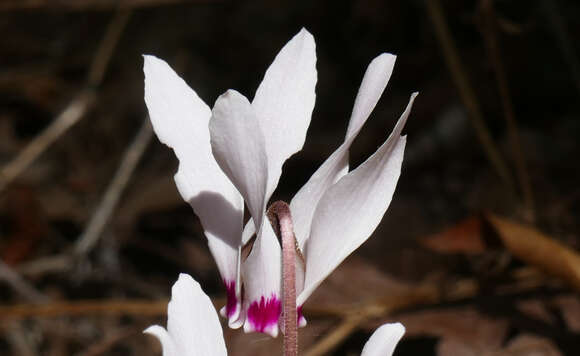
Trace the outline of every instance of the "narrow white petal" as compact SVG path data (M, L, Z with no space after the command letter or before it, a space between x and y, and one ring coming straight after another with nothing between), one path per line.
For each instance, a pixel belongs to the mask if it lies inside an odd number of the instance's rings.
M309 236L313 216L319 201L327 189L348 172L348 151L352 140L347 140L325 161L311 177L308 181L296 194L291 201L290 205L297 244L300 250L304 251L304 246Z
M384 53L372 60L365 73L355 101L344 143L325 161L293 198L290 204L293 218L298 245L302 250L310 232L313 214L320 199L327 189L348 172L348 163L349 149L351 144L376 105L386 86L392 73L396 57L391 54Z
M315 288L352 252L362 244L372 233L381 220L389 205L399 177L405 148L406 138L400 136L405 123L409 115L412 104L416 94L413 94L407 107L386 142L366 161L341 179L326 191L320 201L314 214L310 236L305 247L306 266L305 287L298 297L298 304L302 305Z
M143 332L154 336L158 339L161 344L162 348L162 352L163 356L181 356L176 353L176 348L174 344L173 340L169 334L166 329L158 325L154 325L149 327L145 330Z
M182 273L172 289L172 296L168 306L168 332L173 340L178 356L198 356L207 355L216 356L227 355L222 329L217 314L209 297L204 293L199 284L190 276Z
M392 355L397 344L404 334L405 330L404 326L399 323L394 323L390 324L385 324L380 327L374 332L366 343L362 351L361 356L392 356Z
M222 170L231 180L242 195L254 220L256 231L260 230L265 209L266 200L266 191L268 176L268 164L263 133L257 118L251 105L247 99L235 90L229 90L217 99L212 112L212 117L209 124L212 150L215 158Z
M193 208L202 223L208 243L222 277L226 284L234 283L237 287L236 304L240 300L238 259L243 219L243 202L242 197L217 164L211 152L208 124L211 114L210 109L197 95L170 67L166 62L153 56L144 56L145 90L145 99L153 127L160 141L172 148L179 160L179 169L175 176L176 184L181 195ZM236 319L240 308L235 311L230 310L230 319Z
M356 135L373 110L387 85L392 73L396 59L395 55L387 53L383 53L372 60L367 69L357 95L347 131L346 138Z
M244 282L244 307L245 315L244 332L260 332L267 333L274 337L278 335L278 321L282 306L281 293L281 250L280 245L270 224L267 220L263 225L261 235L255 241L251 252L242 266L242 270Z
M256 232L255 225L252 218L250 218L244 227L242 234L242 245L244 245L249 242L252 237Z
M315 101L315 87L317 79L315 43L312 35L307 30L303 29L292 38L280 51L266 72L263 80L258 88L252 104L265 134L269 173L267 200L279 182L282 166L287 158L302 148L310 121Z

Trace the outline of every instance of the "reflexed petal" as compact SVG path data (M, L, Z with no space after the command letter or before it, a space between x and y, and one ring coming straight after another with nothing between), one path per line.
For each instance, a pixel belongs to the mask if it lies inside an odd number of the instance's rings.
M268 159L269 178L268 183L267 200L275 189L280 178L282 166L287 158L296 152L302 149L314 106L315 100L315 87L317 79L315 44L313 37L307 30L303 29L292 38L280 51L268 69L256 93L252 105L259 120L265 136Z
M290 205L297 244L302 251L309 236L313 216L317 205L324 192L338 180L348 172L348 150L353 140L347 140L325 161L311 177L307 183L298 191L291 201Z
M212 150L215 158L222 170L234 184L242 195L255 222L256 230L260 230L265 209L266 190L268 175L268 163L265 149L264 136L257 118L251 105L246 98L235 90L229 90L217 99L212 112L212 117L209 124Z
M237 292L236 297L237 310L229 313L232 320L238 318L240 294L238 260L243 218L243 200L237 190L218 166L211 152L208 124L211 114L210 109L197 95L164 61L153 56L144 56L145 90L145 99L153 127L160 141L172 148L179 160L179 167L175 177L176 184L183 199L190 203L202 223L208 243L225 284L235 283Z
M367 68L355 101L346 136L345 141L319 168L293 198L290 204L298 245L302 250L310 232L313 214L320 199L326 190L348 172L348 151L351 144L376 105L390 78L395 62L396 56L384 53L374 59Z
M374 332L366 343L362 351L361 356L392 356L392 355L397 344L404 334L405 330L404 326L399 323L395 323L391 324L385 324L380 327Z
M167 331L161 327L155 326L148 328L145 332L153 334L159 338L162 344L164 356L194 356L207 355L216 356L227 355L222 329L216 312L210 299L202 290L199 284L190 275L182 274L172 288L172 296L168 306L168 324Z
M391 76L394 66L396 60L396 56L388 53L383 53L371 61L366 71L355 101L348 128L346 137L348 138L357 134L373 110L381 96Z
M400 136L405 123L409 115L412 104L416 94L413 94L407 107L386 142L365 162L342 178L325 192L318 205L314 215L310 236L305 247L306 266L305 287L298 297L298 304L302 305L314 290L334 268L369 237L381 220L389 205L399 177L406 142L406 138Z
M166 329L158 325L154 325L149 327L145 330L143 332L154 336L158 339L161 344L162 348L162 352L163 356L181 356L176 353L176 348L173 341L171 337L168 333Z
M278 335L278 320L280 316L282 306L281 295L281 250L280 245L270 224L267 220L263 225L262 235L257 238L247 259L242 266L242 270L244 282L244 305L245 315L244 332L250 332L256 331L267 333L274 337Z
M252 237L256 232L255 225L252 218L250 218L244 227L242 234L242 245L244 245L249 242Z

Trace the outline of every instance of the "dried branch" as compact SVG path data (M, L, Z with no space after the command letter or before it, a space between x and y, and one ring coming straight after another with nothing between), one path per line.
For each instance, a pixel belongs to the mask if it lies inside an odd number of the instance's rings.
M82 235L76 240L74 248L74 254L83 255L90 251L96 244L111 216L119 201L119 199L150 141L152 136L152 129L148 118L146 118L143 123L138 133L125 152L124 156L99 205Z
M330 307L316 308L307 308L306 312L310 315L331 315L343 317L342 322L305 352L307 356L318 356L329 353L367 321L374 318L381 318L398 311L412 307L447 302L460 301L476 297L481 289L477 279L465 279L456 282L448 288L432 284L427 284L410 289L405 293L387 295L365 304L351 308L334 308ZM506 295L534 289L544 284L545 280L544 276L529 268L522 268L512 272L511 277L516 281L507 289L498 289L497 294Z
M100 43L88 73L87 80L88 86L94 87L100 85L107 69L111 58L125 28L130 18L132 13L130 9L119 9L107 27L105 34Z
M111 57L131 13L126 10L119 10L116 13L99 45L95 56L89 70L86 84L84 89L77 95L45 130L37 136L11 161L0 169L0 192L26 169L51 145L73 126L88 112L95 102L96 96L95 89L101 82Z
M36 276L41 275L47 273L64 271L69 269L73 261L72 257L67 254L60 254L51 256L43 257L37 259L29 262L23 263L17 266L17 271L22 274L28 276Z
M10 162L0 169L0 192L16 178L52 144L59 138L86 113L95 101L95 92L91 89L87 89L80 92L45 130L37 136Z
M95 356L102 355L109 351L113 347L120 342L127 338L141 333L146 326L140 326L135 327L135 326L123 328L114 332L103 340L90 346L83 352L79 353L80 356Z
M331 351L356 330L363 321L367 320L367 316L362 314L355 314L347 317L342 320L339 325L335 328L321 340L305 352L305 356L318 356L327 354Z
M516 172L522 192L524 205L525 205L528 220L534 221L534 202L532 189L524 155L522 151L519 134L504 66L501 57L501 52L497 37L497 21L493 5L493 0L481 0L480 5L483 21L482 33L488 54L495 73L496 80L506 122Z
M477 136L489 161L510 192L515 196L515 185L510 172L498 149L493 141L482 114L479 103L473 90L459 56L439 2L439 0L426 0L427 9L434 26L436 36L442 48L444 56L456 86L457 86L461 99L469 114L472 124L476 131Z
M43 303L48 301L48 298L40 292L33 286L25 280L15 271L10 267L0 260L0 280L2 280L9 284L12 288L26 300L30 302L37 303Z
M136 136L127 148L115 174L108 187L101 201L83 233L79 236L74 245L72 253L68 252L56 255L40 258L36 260L18 265L18 271L23 274L28 275L39 275L51 272L61 272L70 269L76 258L87 253L95 246L111 216L118 204L121 195L128 183L139 161L146 149L152 137L152 130L148 118L146 118Z
M139 316L158 316L166 314L168 300L148 301L114 300L106 300L102 301L92 301L56 302L44 304L21 304L9 306L0 306L0 320L15 320L27 318L47 318L61 316L85 316L89 315L106 316L132 315Z
M22 322L17 321L13 321L3 325L4 333L8 342L13 350L13 354L16 354L22 356L34 356L38 355L37 348L37 343L29 337L28 333Z
M549 0L542 0L541 4L544 9L547 16L548 22L553 32L564 58L569 68L579 94L580 96L580 61L574 49L577 43L577 38L572 39L568 30L566 29L565 22L559 9L557 1Z
M57 9L75 11L92 11L113 10L117 8L136 8L153 7L171 5L183 3L192 3L194 4L219 2L216 0L3 0L0 4L0 11L22 10L23 9L29 10L40 9Z

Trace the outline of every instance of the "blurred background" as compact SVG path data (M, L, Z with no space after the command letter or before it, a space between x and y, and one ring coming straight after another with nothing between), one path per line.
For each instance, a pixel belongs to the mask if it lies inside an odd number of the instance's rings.
M317 100L304 149L287 161L274 199L289 200L342 141L357 90L368 63L382 51L397 54L397 64L386 91L351 149L351 168L361 163L387 138L413 91L420 92L405 130L408 141L401 177L390 208L373 236L338 268L305 305L309 325L300 331L301 355L357 355L373 329L385 321L403 321L408 331L394 355L580 355L580 256L579 120L580 84L580 2L569 0L497 1L489 0L339 1L99 0L1 0L0 15L0 355L161 355L158 342L140 331L154 323L165 325L167 298L179 272L191 273L221 308L225 293L198 220L178 194L172 178L178 164L171 150L159 143L148 125L143 97L142 54L153 54L166 60L211 107L219 95L231 87L252 98L266 69L282 46L304 26L314 35L317 46ZM229 355L269 355L281 352L281 340L224 328Z

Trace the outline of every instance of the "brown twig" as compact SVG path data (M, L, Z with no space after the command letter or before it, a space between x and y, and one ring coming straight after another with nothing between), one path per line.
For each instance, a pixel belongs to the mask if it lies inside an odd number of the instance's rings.
M95 246L119 201L120 196L126 187L140 159L144 153L152 137L152 129L148 118L146 118L136 136L127 148L115 174L108 187L101 201L83 233L79 236L74 245L72 253L68 252L52 256L44 257L38 259L18 266L18 271L23 274L28 275L37 275L52 272L60 272L68 270L73 264L76 258L87 253Z
M0 260L0 280L2 280L9 284L12 288L26 300L33 303L43 303L48 301L48 298L40 292L33 286L25 280L15 271L10 267Z
M531 291L543 286L554 277L566 283L576 290L580 292L580 255L530 227L518 224L494 215L488 215L487 218L498 233L500 238L507 250L516 257L532 266L518 269L513 271L510 276L513 281L503 286L498 286L494 291L496 295L505 295L518 294L524 291ZM450 288L446 289L436 285L428 284L421 287L413 288L406 293L395 295L390 295L351 309L327 307L315 310L309 310L308 313L313 313L341 315L346 315L340 325L315 344L305 355L310 356L317 356L330 352L352 333L365 321L377 317L382 317L395 311L415 306L446 302L460 301L475 297L479 294L480 285L476 279L465 279L454 283ZM552 277L547 276L538 271L545 271Z
M87 84L94 87L100 85L105 74L115 49L128 22L131 16L132 12L130 9L119 8L116 12L112 20L107 27L105 34L98 48L88 73L87 80Z
M114 49L119 41L121 35L130 15L130 11L126 10L119 10L116 13L99 45L95 56L89 70L86 85L75 98L74 97L65 108L45 130L37 136L11 161L0 169L0 192L14 180L25 170L51 145L57 140L84 116L95 102L96 97L95 88L101 83Z
M141 333L146 326L146 325L135 327L135 326L123 328L115 331L110 335L103 340L96 343L90 346L83 352L79 353L80 356L95 356L102 355L109 351L113 347L120 342L127 338Z
M330 307L307 309L308 315L331 315L343 317L341 323L305 352L306 356L318 356L329 353L367 321L374 318L380 318L397 311L417 306L424 306L446 302L459 301L475 297L479 292L479 283L473 279L464 279L456 282L446 289L438 285L428 284L410 289L405 293L384 296L368 303L350 308L334 308ZM530 272L530 268L523 268L514 271L511 276L517 281L510 289L498 291L501 295L520 292L524 290L532 290L539 287L545 281L544 276L534 271Z
M347 308L340 306L306 307L304 312L311 316L332 317L340 317L342 321L339 326L326 335L307 351L306 355L310 356L321 355L331 351L368 320L383 317L394 312L420 305L425 306L444 302L463 301L477 296L479 292L479 283L473 279L466 279L454 283L447 289L439 285L429 284L411 288L406 292L398 294L391 294L360 305ZM158 317L166 314L168 300L147 301L137 300L106 300L98 301L57 302L43 305L26 304L7 306L0 306L0 320L18 320L28 318L47 318L63 316L75 317L91 315L100 316L113 316L128 315ZM523 268L510 273L515 282L509 290L498 290L498 294L507 295L536 289L544 284L546 280L544 276L529 268ZM214 299L214 305L223 305L224 299Z
M85 316L89 315L108 316L131 315L140 316L160 316L166 314L168 300L148 301L136 300L110 300L100 301L96 300L94 301L58 302L42 304L22 304L7 306L0 306L0 320L13 320L29 318L46 318L64 316Z
M119 201L120 196L126 187L136 167L147 147L152 137L153 132L148 118L146 118L136 136L127 148L123 157L113 178L109 184L102 199L85 230L75 243L74 249L74 253L78 255L83 255L90 251L96 244Z
M572 40L569 31L566 29L565 22L558 7L558 2L551 0L542 0L541 2L544 12L547 16L548 22L556 38L564 59L567 63L579 94L580 96L580 61L574 49L576 44L576 39Z
M497 21L493 5L493 0L480 0L480 8L482 13L483 25L482 32L487 51L492 65L494 69L498 90L501 100L512 152L516 172L522 192L524 204L526 208L526 217L530 222L534 220L534 202L530 179L529 175L527 171L525 158L522 151L518 129L513 107L505 70L501 57L501 50L498 42L497 27Z
M318 356L327 354L331 351L341 342L354 332L358 328L361 323L367 319L367 316L362 314L354 314L348 316L341 321L339 325L335 328L321 340L305 352L305 356Z
M44 9L56 9L76 11L94 11L111 10L119 7L126 8L134 8L155 7L185 3L192 3L199 4L220 2L217 0L121 0L62 0L58 1L50 0L3 0L0 4L0 11Z
M83 116L95 101L95 92L91 89L85 89L80 92L42 133L37 136L10 162L0 169L0 192L23 172L27 168L52 144L60 137Z
M31 341L30 335L20 321L13 321L2 325L4 333L8 342L13 350L13 354L23 356L34 356L38 355L37 348L37 341L36 343L33 337Z
M36 276L48 273L60 272L68 270L73 262L73 259L71 255L62 253L62 254L42 257L32 261L23 263L17 266L17 271L22 274L28 276Z
M467 110L473 126L474 126L477 136L489 161L510 192L515 196L515 185L509 169L493 141L482 114L479 103L473 90L461 61L445 19L439 0L426 0L427 9L434 26L436 36L442 48L445 59L454 81L457 87L462 101Z

